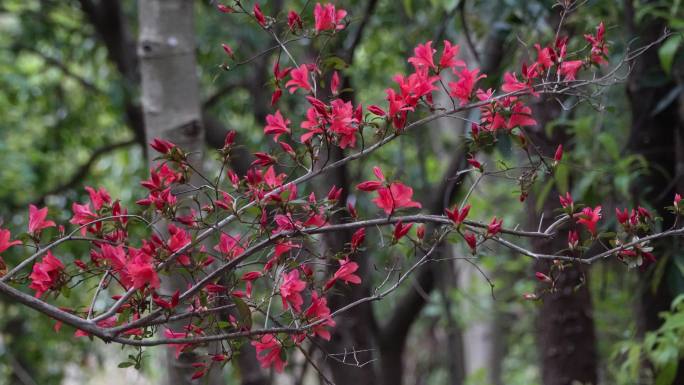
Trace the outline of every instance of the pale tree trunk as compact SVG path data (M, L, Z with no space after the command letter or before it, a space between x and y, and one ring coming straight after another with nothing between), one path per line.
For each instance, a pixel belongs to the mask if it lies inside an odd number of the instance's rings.
M162 138L170 141L192 154L190 162L197 167L201 167L204 144L204 131L202 125L196 65L193 18L193 2L186 0L139 0L139 17L140 33L138 50L142 83L142 101L146 139L148 143L154 138ZM165 349L165 369L162 384L169 385L179 385L199 383L190 379L195 370L190 365L197 360L195 355L184 353L176 360L172 349ZM179 272L168 276L162 276L161 294L168 295L186 288L186 281ZM208 375L210 384L218 384L220 379L220 370L212 370ZM171 329L182 331L183 323L170 325Z

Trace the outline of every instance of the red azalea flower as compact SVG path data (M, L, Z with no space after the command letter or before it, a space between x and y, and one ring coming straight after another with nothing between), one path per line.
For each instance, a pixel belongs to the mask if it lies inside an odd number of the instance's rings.
M88 192L92 206L93 206L94 210L98 211L106 204L111 204L111 198L109 194L105 188L101 187L97 190L87 185L84 189Z
M457 82L449 82L450 96L460 99L461 105L467 104L471 99L475 83L479 80L486 77L486 75L478 75L480 69L475 69L471 71L464 67L460 72L454 71L454 73L458 76L459 80Z
M574 214L578 218L576 223L586 226L590 232L594 237L596 234L596 226L601 217L601 206L598 206L593 209L589 207L584 208L580 213Z
M566 61L562 62L559 71L560 75L564 76L566 81L572 81L576 79L576 76L583 63L581 60L576 60L572 61Z
M342 9L336 9L334 5L329 3L324 5L317 3L314 9L314 28L317 33L328 30L339 30L344 29L345 25L341 22L348 13Z
M529 88L529 84L521 82L517 79L517 75L515 73L507 72L504 75L504 83L501 88L505 92L514 92L524 90Z
M447 40L443 41L444 46L442 54L440 59L439 66L441 68L465 67L465 61L455 58L458 54L460 49L460 45L453 45Z
M521 101L516 101L511 108L512 113L506 125L506 128L511 129L517 127L530 126L534 126L538 123L532 117L532 111L530 107L523 105Z
M48 212L48 208L46 207L39 209L34 205L32 203L29 207L29 213L28 232L35 235L36 234L43 229L56 226L55 222L49 220L45 220L47 216Z
M539 44L535 44L534 46L537 51L537 59L536 64L544 70L550 68L553 64L553 52L551 48L547 47L542 48Z
M282 345L273 334L265 334L257 341L252 341L252 345L255 347L257 359L259 362L262 368L268 368L272 366L275 368L276 372L282 372L285 365L285 361L283 361L281 357Z
M335 99L330 104L331 108L329 120L330 120L330 125L329 130L339 136L339 147L343 149L349 147L354 147L356 143L356 134L359 121L354 116L354 109L351 102L346 102L340 99Z
M9 247L22 244L22 241L18 240L10 241L11 238L11 234L10 230L0 228L0 253L1 253L8 249Z
M91 205L85 204L82 205L75 202L72 205L73 218L71 218L70 223L80 226L86 225L96 219L97 215L91 211L90 206ZM81 234L84 235L88 228L84 227L81 230Z
M169 329L164 329L164 336L169 339L179 339L193 336L186 332L176 332ZM183 343L185 344L169 344L169 346L175 349L175 354L176 360L184 350L191 346L191 344Z
M592 45L590 57L591 62L598 65L602 64L607 63L606 59L608 52L608 48L605 42L604 37L605 31L605 27L602 21L597 27L596 35L589 34L585 34L584 38Z
M278 109L274 115L268 114L266 117L267 124L264 129L264 134L274 134L274 141L278 141L279 136L286 133L290 133L290 127L289 129L290 119L284 119L279 110Z
M328 341L330 340L331 336L330 332L325 327L334 327L336 324L330 316L331 312L327 305L327 299L324 297L319 297L318 293L314 291L311 296L311 304L304 314L312 322L324 319L325 321L315 326L311 330L312 334L316 335Z
M344 260L339 260L340 266L338 270L334 274L332 278L326 283L325 288L326 290L332 287L336 281L341 280L348 284L350 283L355 284L361 284L361 278L357 275L352 273L357 271L359 267L357 263L351 261L347 258L343 259Z
M407 62L411 63L417 70L420 67L424 67L433 69L437 69L434 63L433 55L437 51L431 47L433 41L429 41L424 44L418 44L414 49L414 56L410 57Z
M136 252L132 252L133 255L126 265L127 274L131 281L132 285L135 289L139 289L149 285L149 287L155 289L159 287L160 283L156 270L154 269L152 257L143 252L138 251Z
M34 264L32 272L29 277L31 281L30 288L36 291L35 297L41 297L44 293L52 288L56 284L61 273L64 269L63 263L53 255L51 251L48 250L45 256L41 261Z
M290 304L297 313L301 312L301 307L303 303L303 299L300 293L306 288L306 283L300 279L299 270L295 269L283 275L283 281L280 286L279 290L281 297L284 310L288 309Z
M244 252L244 247L241 246L239 242L239 237L235 237L227 234L223 232L220 237L219 243L213 249L220 252L225 256L231 259L235 258Z
M303 64L298 67L290 71L290 75L291 79L284 86L289 89L290 94L294 93L297 89L301 88L308 92L312 90L311 84L309 82L309 67L305 64Z
M377 190L378 195L375 199L371 200L388 215L392 213L397 209L404 208L420 208L422 207L420 203L412 200L413 189L399 182L392 182L389 187L383 187Z

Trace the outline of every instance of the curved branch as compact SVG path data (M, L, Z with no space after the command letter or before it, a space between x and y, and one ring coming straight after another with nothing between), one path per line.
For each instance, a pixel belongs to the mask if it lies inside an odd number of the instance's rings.
M87 161L80 166L76 171L66 182L54 187L50 190L32 201L32 203L39 204L43 203L47 196L59 194L63 192L74 188L80 184L85 178L96 161L101 157L109 153L138 143L136 139L133 139L111 144L108 144L94 150ZM26 203L20 206L25 206L29 204Z

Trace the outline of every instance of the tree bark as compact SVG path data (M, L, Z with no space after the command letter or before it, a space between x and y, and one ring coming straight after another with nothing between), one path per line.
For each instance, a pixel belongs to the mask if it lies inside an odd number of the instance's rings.
M193 15L193 3L186 0L140 0L139 5L139 18L140 32L138 48L142 86L142 102L146 142L158 137L173 142L191 154L190 162L201 169L204 149L204 133L202 122L196 66ZM199 383L190 379L196 370L191 365L197 359L194 353L184 353L176 360L172 349L165 349L165 370L163 384L172 385L181 385ZM181 273L174 273L162 277L161 292L166 296L185 289L186 281ZM211 383L217 384L221 373L214 370L207 375ZM170 324L170 328L176 331L183 331L184 321Z
M592 302L588 282L588 270L583 265L573 264L559 272L554 291L543 295L541 307L537 316L537 341L541 364L541 376L543 385L571 385L578 382L584 384L596 384L598 377L596 337L594 327ZM548 101L537 105L538 125L529 133L533 143L544 154L552 154L558 144L565 142L565 138L557 128L550 138L544 132L544 127L553 119L559 115L559 107L555 101ZM560 231L554 239L533 241L534 250L541 253L551 254L566 247L567 231ZM542 209L544 221L542 228L549 225L554 220L554 211L558 206L556 197L560 192L554 187L546 198ZM528 227L536 229L541 214L534 209L536 198L533 193L527 198L528 214ZM538 260L534 265L535 271L547 273L551 270L552 263L547 260Z
M634 204L647 202L654 208L660 210L664 207L671 205L675 192L683 193L684 185L684 170L681 165L684 160L684 97L682 93L663 108L659 107L663 100L678 86L683 87L684 69L675 62L669 75L662 70L656 46L637 58L632 67L626 89L632 116L631 132L628 145L628 150L644 157L648 164L646 172L633 187ZM638 302L636 306L637 333L640 335L660 327L663 321L659 314L670 309L671 301L683 290L684 278L674 262L683 258L679 251L678 242L670 240L655 241L653 245L658 252L659 263L666 263L662 277L655 277L656 264L650 267L641 274ZM625 23L628 27L628 37L638 36L641 44L647 44L659 38L666 26L666 21L660 18L644 17L640 24L636 24L633 0L626 0L625 5ZM680 361L674 383L684 383L684 362ZM663 228L669 228L673 222L673 216L663 212ZM654 287L653 280L658 280Z
M596 339L594 328L591 297L587 281L587 269L582 266L572 266L561 271L556 283L556 290L552 293L544 295L537 321L537 337L541 362L542 384L547 385L597 384L597 362ZM544 253L550 250L557 250L564 247L564 242L560 237L534 250ZM551 264L547 261L535 263L536 271L548 272Z

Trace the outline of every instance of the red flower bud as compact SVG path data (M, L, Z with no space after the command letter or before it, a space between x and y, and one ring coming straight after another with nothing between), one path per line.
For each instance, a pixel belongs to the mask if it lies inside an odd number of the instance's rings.
M351 244L351 248L352 250L356 250L365 239L365 228L360 228L352 235Z
M223 13L232 13L236 11L231 7L223 4L218 4L217 7L218 10Z
M561 161L563 154L563 148L562 144L559 144L555 152L554 156L554 160L555 164L557 164Z
M498 222L496 217L494 217L488 226L487 232L488 236L492 236L492 237L496 235L501 231L502 223L503 219L499 219Z
M535 272L535 275L537 279L541 282L547 283L551 283L552 281L552 279L547 275L541 272Z
M467 159L467 161L471 166L480 170L481 172L482 170L482 164L478 161L475 159L473 155L469 155L471 156Z
M293 11L289 11L288 16L288 26L291 31L295 31L295 29L302 29L303 27L303 22L300 16L297 12Z
M167 153L175 147L177 147L172 143L168 141L158 138L154 138L150 145L153 149L160 153L165 154Z
M254 16L257 21L262 27L266 25L266 20L264 15L262 12L258 3L255 3L254 7L253 8Z
M378 116L385 116L386 114L385 110L384 110L380 107L376 105L371 105L367 107L367 109L368 111Z
M475 254L476 252L477 242L476 237L473 233L467 232L464 235L466 242L470 248L472 253Z
M375 191L382 187L383 187L383 183L379 181L367 181L360 183L356 186L358 190L369 192Z
M222 43L222 47L226 54L232 58L234 55L234 53L232 49L229 45L224 43L223 45Z
M424 224L420 224L417 228L416 234L417 236L420 240L424 239L425 233L425 226Z
M339 90L340 80L339 75L337 71L334 71L334 72L331 79L331 92L334 96L339 94Z
M233 130L230 130L226 135L224 141L224 149L229 147L233 145L235 140L236 134L237 133Z
M574 202L572 197L568 191L565 196L559 195L560 204L564 209L568 209L568 208L572 211L573 205L574 207Z
M395 225L394 232L394 240L397 241L407 234L410 230L413 225L413 223L406 225L402 225L404 224L400 221Z

